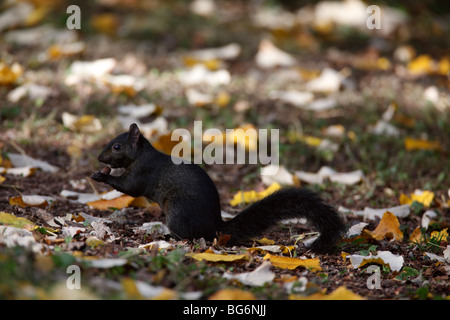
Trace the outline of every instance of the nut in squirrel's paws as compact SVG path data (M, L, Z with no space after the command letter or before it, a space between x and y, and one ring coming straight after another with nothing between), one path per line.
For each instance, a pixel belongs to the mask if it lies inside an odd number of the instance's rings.
M96 181L101 182L105 180L106 176L108 176L110 169L109 167L106 167L100 171L98 171L92 174L91 177L92 179ZM109 169L109 170L105 170L105 169Z

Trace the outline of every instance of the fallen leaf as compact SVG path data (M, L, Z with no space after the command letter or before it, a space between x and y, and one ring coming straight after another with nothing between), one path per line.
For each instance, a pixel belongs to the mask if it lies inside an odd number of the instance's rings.
M256 63L260 68L267 69L277 67L287 67L296 65L297 63L296 59L290 54L276 47L269 39L264 39L260 42L258 51L255 57Z
M284 253L282 254L291 253L295 248L295 246L272 245L271 245L267 245L263 246L254 247L247 249L250 252L257 252L264 253L264 254L268 252L275 253Z
M416 189L414 193L412 193L408 196L402 193L400 196L399 200L402 205L406 204L411 205L414 201L418 202L422 204L426 207L430 206L434 198L434 193L430 191L426 190L422 191L423 190Z
M370 234L373 238L377 240L381 240L385 238L392 239L399 241L403 241L403 233L399 228L400 224L396 216L390 212L386 211L383 216L375 230L373 231L366 230L366 232Z
M249 258L247 254L219 254L204 252L202 253L187 253L186 256L190 257L198 261L201 261L205 260L211 262L234 262L243 260L247 260Z
M231 60L237 58L241 51L241 46L236 43L232 43L222 47L214 48L208 48L190 52L183 58L191 59L197 61L225 60Z
M111 36L115 36L117 33L119 26L119 21L120 23L119 17L112 13L101 13L103 14L98 14L93 16L90 21L91 26L97 31Z
M231 81L231 75L229 71L224 69L220 69L215 71L208 70L208 68L201 64L197 64L191 68L180 73L179 79L183 85L187 86L200 85L204 85L213 87L223 85L228 85Z
M437 216L436 212L435 212L431 210L427 210L423 215L421 221L421 227L427 229L431 221L431 219L436 218Z
M50 46L47 50L47 54L49 58L49 59L54 60L60 59L60 58L73 56L81 53L85 50L85 46L84 42L74 42L76 43L60 44L54 44Z
M270 269L272 265L269 261L265 261L253 271L251 272L242 273L235 275L228 273L228 272L223 274L223 278L228 279L235 279L245 285L254 286L262 286L268 282L272 282L275 277L275 273L273 273Z
M435 231L431 232L430 237L440 241L447 242L448 234L448 228L446 228L440 231Z
M306 84L306 90L314 92L335 92L339 91L340 86L345 77L342 73L332 69L327 68L322 71L319 77L311 80Z
M84 115L80 117L71 114L65 111L62 115L62 119L64 126L75 132L92 133L98 132L102 129L102 125L99 119L92 115Z
M15 169L24 171L29 170L35 168L39 169L45 172L49 172L53 173L58 172L59 168L48 163L42 160L36 159L24 154L8 153L8 156L12 164Z
M324 165L317 173L301 171L296 171L295 176L302 181L312 184L322 184L325 179L329 179L330 181L342 184L348 185L352 185L358 183L364 179L364 174L361 170L357 170L350 172L337 172L333 169Z
M263 183L268 186L274 183L277 183L281 185L293 185L297 182L294 175L289 172L285 167L271 164L261 168L261 178Z
M442 146L440 142L438 141L430 141L422 139L415 139L407 137L404 141L406 151L419 150L441 151L442 151Z
M235 194L233 198L230 202L230 205L235 206L236 206L242 203L246 204L258 201L282 188L281 187L278 183L272 183L268 188L263 191L259 192L253 191L255 190L249 191L243 191L245 192L240 191Z
M8 202L12 205L17 205L23 208L30 207L37 207L44 208L55 201L55 199L51 197L36 195L22 195L24 196L19 196L11 197Z
M17 63L13 63L12 65L8 65L4 62L0 62L0 85L10 85L16 82L17 79L22 75L23 71L23 69L21 65Z
M435 68L435 61L429 55L425 54L424 54L417 57L408 64L407 68L411 74L415 75L419 75L428 74L433 72Z
M365 219L374 220L376 217L381 219L385 212L388 211L393 214L397 217L402 218L409 216L410 212L410 207L407 203L403 205L393 207L376 209L375 208L365 207L364 210L359 211L357 210L351 210L340 207L339 211L343 212L347 212L349 211L358 216L362 216Z
M209 296L208 300L256 300L256 297L250 292L238 289L222 289Z
M242 126L235 128L232 130L227 130L225 137L226 141L231 141L242 148L251 152L255 152L257 150L258 142L258 134L256 128L251 124L246 124Z
M275 243L275 241L270 239L264 238L260 239L257 239L256 242L257 242L264 245L274 245Z
M323 270L320 266L320 258L304 259L295 258L280 256L272 255L268 252L263 259L268 260L276 267L284 269L294 270L298 267L303 267L309 269L314 272L321 271Z
M320 293L316 293L308 296L296 295L290 295L289 298L291 300L364 300L365 298L355 293L348 289L344 286L340 286L330 294Z
M404 263L404 259L401 255L397 255L393 254L389 251L378 251L376 256L371 254L368 256L357 255L357 254L349 256L352 265L354 269L360 268L367 264L373 264L388 265L392 271L400 271Z
M412 233L411 234L409 238L410 241L416 243L422 242L426 239L423 238L422 231L420 227L416 227Z
M90 202L87 203L87 205L95 209L102 210L108 210L112 208L119 209L125 208L129 206L134 201L133 197L126 195L124 195L117 198L107 200L103 199Z
M0 212L0 224L2 225L14 227L29 230L33 230L36 226L34 223L22 217L16 217L15 215L8 213L4 212Z

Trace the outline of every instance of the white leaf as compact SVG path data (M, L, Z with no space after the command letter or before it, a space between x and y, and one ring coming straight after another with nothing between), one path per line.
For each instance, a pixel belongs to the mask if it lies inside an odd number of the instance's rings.
M389 266L392 271L400 271L404 263L404 259L401 255L397 255L393 254L389 251L377 251L377 255L373 255L365 256L354 254L356 255L350 255L350 260L354 269L360 267L363 262L366 261L369 263L378 259L381 259L385 264Z
M215 71L211 71L207 69L208 68L201 64L197 64L189 70L184 71L179 75L179 79L184 86L201 85L217 86L224 85L228 85L231 80L231 76L229 71L222 69Z
M277 183L284 185L293 185L293 176L287 169L282 166L269 165L264 167L261 170L261 177L262 181L266 186L270 186L271 184L276 182ZM276 174L269 174L273 172L276 172Z
M265 261L257 268L251 272L234 275L228 273L224 273L223 277L227 279L235 279L245 285L254 286L261 286L268 282L272 282L275 277L274 273L270 271L272 265L269 261Z
M258 51L255 57L256 63L260 68L268 69L268 68L293 66L297 64L296 59L292 55L288 53L283 51L275 46L271 41L265 39L260 42Z
M229 60L237 58L241 51L240 45L235 43L230 44L222 47L216 48L211 48L194 51L189 52L188 55L198 60L204 61L216 59L223 60Z
M365 207L364 210L360 211L351 211L356 215L363 216L365 220L366 219L373 220L377 217L381 219L383 215L386 211L388 211L395 215L397 217L402 218L407 217L410 213L410 207L408 204L404 204L406 205L403 205L392 207L387 208L375 209L369 207Z
M350 228L347 233L347 237L349 238L351 237L360 235L362 231L368 224L369 223L362 222L357 224L356 224L351 227Z
M41 169L42 171L54 173L58 171L59 169L58 167L51 165L48 163L44 161L32 158L32 157L23 154L9 153L8 152L8 156L11 161L12 165L17 168L22 167L31 167Z
M89 267L103 269L107 269L119 266L123 266L127 263L127 259L119 258L106 258L104 259L95 259L83 260L87 262L88 262Z
M327 68L322 71L321 75L317 78L310 80L306 85L307 90L315 92L336 92L338 91L342 81L345 77L337 71L329 68Z

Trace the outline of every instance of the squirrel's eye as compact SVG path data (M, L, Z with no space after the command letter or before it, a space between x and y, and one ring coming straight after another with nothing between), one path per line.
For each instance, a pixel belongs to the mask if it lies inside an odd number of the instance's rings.
M113 149L117 151L121 150L121 144L115 144L114 146L113 144Z

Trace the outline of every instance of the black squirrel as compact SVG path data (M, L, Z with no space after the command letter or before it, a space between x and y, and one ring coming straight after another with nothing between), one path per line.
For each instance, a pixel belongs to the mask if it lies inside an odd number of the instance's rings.
M306 217L319 231L321 236L311 245L311 250L318 253L323 253L332 251L344 230L344 225L334 208L328 205L315 193L304 188L294 187L283 188L246 208L230 221L222 221L219 195L215 185L206 172L196 164L190 163L175 164L170 156L155 149L141 133L137 125L133 123L127 132L121 134L108 143L97 159L108 166L92 174L91 178L96 181L106 183L117 190L134 197L144 196L158 203L166 216L168 228L176 239L198 239L202 237L209 241L221 234L226 234L231 236L227 244L241 243L262 235L268 229L283 219ZM111 168L124 168L124 172L119 176L111 176Z

